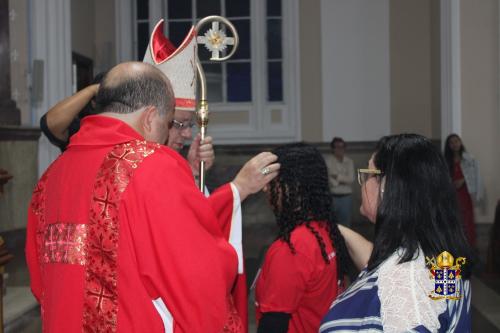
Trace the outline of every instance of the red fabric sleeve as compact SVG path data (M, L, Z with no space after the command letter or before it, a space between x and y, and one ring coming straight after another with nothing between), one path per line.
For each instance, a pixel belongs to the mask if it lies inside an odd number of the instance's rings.
M39 257L37 247L36 235L36 231L38 223L38 219L32 210L31 204L28 211L28 219L26 241L25 249L26 255L26 259L29 272L30 276L30 285L32 292L36 299L40 302L41 295L42 291L42 287L40 270Z
M217 224L216 217L206 199L195 186L187 173L179 172L179 166L174 163L167 164L161 163L161 156L157 153L144 162L136 173L123 198L121 213L129 224L137 259L139 272L146 288L152 299L161 297L174 318L175 332L217 332L222 329L228 313L226 296L234 278L237 263L236 256L225 240L216 237L206 228Z
M246 273L237 275L236 282L234 286L232 291L232 295L235 307L237 311L241 318L244 329L244 333L248 333L248 296L246 278Z
M213 192L208 199L216 216L223 236L228 240L230 236L232 223L233 223L233 192L230 184L229 183L220 187ZM242 321L245 332L248 332L248 296L246 280L246 273L238 274L235 284L232 290L232 295L235 307Z
M210 194L208 198L213 210L217 217L221 231L225 238L228 239L230 234L232 217L233 207L233 195L230 183L228 183L220 187Z
M263 282L259 289L259 297L258 301L261 312L277 312L292 313L296 310L303 295L313 270L313 265L307 257L299 253L292 254L287 244L281 242L271 247L267 254L263 268L262 275Z

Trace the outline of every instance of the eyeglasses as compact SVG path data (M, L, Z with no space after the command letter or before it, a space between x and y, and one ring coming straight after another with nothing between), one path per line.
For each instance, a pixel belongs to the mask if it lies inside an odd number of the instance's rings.
M358 169L357 172L358 182L361 187L369 178L370 178L374 176L381 175L383 175L382 174L381 170L377 169Z
M174 119L172 121L172 126L176 129L181 130L181 131L186 129L188 128L190 129L194 127L195 125L195 123L193 122L180 122Z

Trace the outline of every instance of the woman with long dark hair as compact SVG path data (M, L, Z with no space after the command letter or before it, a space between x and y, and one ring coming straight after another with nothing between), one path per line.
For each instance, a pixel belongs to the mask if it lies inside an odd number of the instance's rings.
M347 228L341 228L349 251L354 260L363 270L356 281L333 303L320 328L320 333L340 331L344 332L365 330L391 332L470 332L469 305L471 294L469 281L472 255L458 218L455 191L449 175L446 162L436 147L425 137L413 134L402 134L382 138L370 160L367 169L358 169L358 179L361 186L362 201L360 212L375 224L375 237L373 245L359 235ZM461 263L461 279L455 276L454 266ZM455 261L454 258L465 257L465 265L462 259ZM427 265L431 263L435 264L431 271Z
M281 166L279 175L270 184L266 191L275 214L279 230L278 238L271 246L266 254L264 262L256 283L256 309L259 333L269 332L278 333L302 333L317 332L322 317L341 289L343 278L347 270L348 253L343 238L331 216L331 196L328 183L328 174L325 162L318 150L311 146L301 143L281 146L273 151Z
M463 225L466 235L471 246L476 247L476 235L474 213L474 202L480 202L482 195L482 184L480 176L478 163L471 155L467 153L460 137L456 134L451 134L446 138L444 152L448 166L449 172L456 190L460 212L462 217Z

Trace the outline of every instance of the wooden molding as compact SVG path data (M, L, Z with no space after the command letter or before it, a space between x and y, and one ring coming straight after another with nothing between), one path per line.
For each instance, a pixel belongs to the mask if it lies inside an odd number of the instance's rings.
M30 127L8 126L0 126L0 141L38 141L40 136L41 132L39 128Z

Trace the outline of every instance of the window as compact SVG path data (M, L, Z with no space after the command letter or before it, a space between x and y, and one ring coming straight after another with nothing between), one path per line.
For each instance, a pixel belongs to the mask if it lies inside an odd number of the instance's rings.
M135 17L137 29L136 30L136 42L137 47L136 52L138 57L141 61L149 42L150 33L149 22L149 1L141 0L136 0L136 17Z
M159 18L165 18L165 34L177 47L181 43L192 25L202 18L211 15L220 15L229 19L235 26L240 37L240 42L237 52L227 61L219 63L209 61L210 53L203 45L199 45L198 54L206 76L209 107L211 113L210 130L214 137L229 138L239 137L241 142L271 141L279 136L279 141L289 141L299 139L296 128L297 102L293 100L298 94L296 84L285 84L288 80L293 79L298 71L296 67L296 41L298 37L297 20L292 15L298 6L298 0L135 0L133 14L135 19L134 50L136 60L142 60L149 41L151 31ZM284 36L282 31L287 31L288 36ZM155 13L158 8L162 14Z
M282 28L281 5L281 0L267 0L266 17L267 41L267 77L268 81L267 90L267 101L283 101L282 60Z
M249 0L234 1L214 0L169 0L166 14L168 26L166 34L176 46L180 44L192 25L196 24L197 20L210 15L221 15L229 19L235 26L240 36L241 41L237 51L229 61L221 63L209 62L210 52L201 44L198 51L207 79L208 100L212 102L252 102L252 75L250 28L251 24Z

